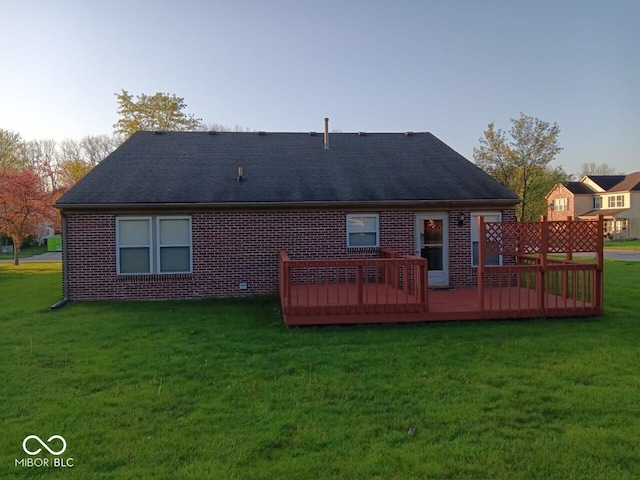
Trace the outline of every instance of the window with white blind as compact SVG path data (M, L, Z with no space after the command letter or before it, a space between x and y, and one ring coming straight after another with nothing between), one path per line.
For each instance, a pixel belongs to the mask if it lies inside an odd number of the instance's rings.
M378 214L347 214L347 248L379 247L379 218Z

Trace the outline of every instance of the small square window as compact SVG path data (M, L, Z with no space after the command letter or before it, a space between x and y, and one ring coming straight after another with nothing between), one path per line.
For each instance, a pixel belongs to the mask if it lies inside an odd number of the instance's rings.
M347 248L354 248L379 247L379 219L378 214L347 214Z

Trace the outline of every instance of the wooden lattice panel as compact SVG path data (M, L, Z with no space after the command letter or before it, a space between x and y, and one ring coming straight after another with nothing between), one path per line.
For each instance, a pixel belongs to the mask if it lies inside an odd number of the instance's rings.
M487 250L487 254L494 255L517 255L534 254L539 252L542 238L541 233L541 224L536 222L490 222L485 224L485 234Z
M558 221L556 222L491 222L485 223L485 242L487 255L524 255L541 253L546 241L546 253L591 252L597 251L599 238L598 221Z

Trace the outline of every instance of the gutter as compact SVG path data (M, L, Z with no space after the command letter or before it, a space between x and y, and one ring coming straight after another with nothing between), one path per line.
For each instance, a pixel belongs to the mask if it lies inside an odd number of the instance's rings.
M69 299L68 293L69 287L69 277L67 269L68 263L68 250L66 246L67 236L67 224L66 217L62 214L62 236L63 240L62 245L62 264L63 286L63 298L49 307L51 311L52 310L56 310L62 307L68 303Z
M491 206L514 207L523 201L519 199L471 199L469 200L391 200L369 201L318 201L296 202L249 202L173 203L169 202L155 203L121 203L99 204L58 204L54 206L62 211L90 210L94 211L135 210L194 210L215 209L226 210L277 209L296 210L329 208L336 209L354 208L363 209L374 209L384 207L419 209L431 209L481 207Z

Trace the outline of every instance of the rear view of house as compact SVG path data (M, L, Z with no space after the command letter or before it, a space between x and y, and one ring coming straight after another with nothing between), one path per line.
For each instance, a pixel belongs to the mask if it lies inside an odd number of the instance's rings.
M219 132L137 132L59 200L64 230L64 295L73 300L200 298L277 293L279 252L286 251L290 259L367 258L379 257L381 249L389 249L401 255L414 255L428 259L428 280L430 287L459 287L473 285L478 261L478 216L484 216L487 221L515 220L516 195L429 133L327 133Z

